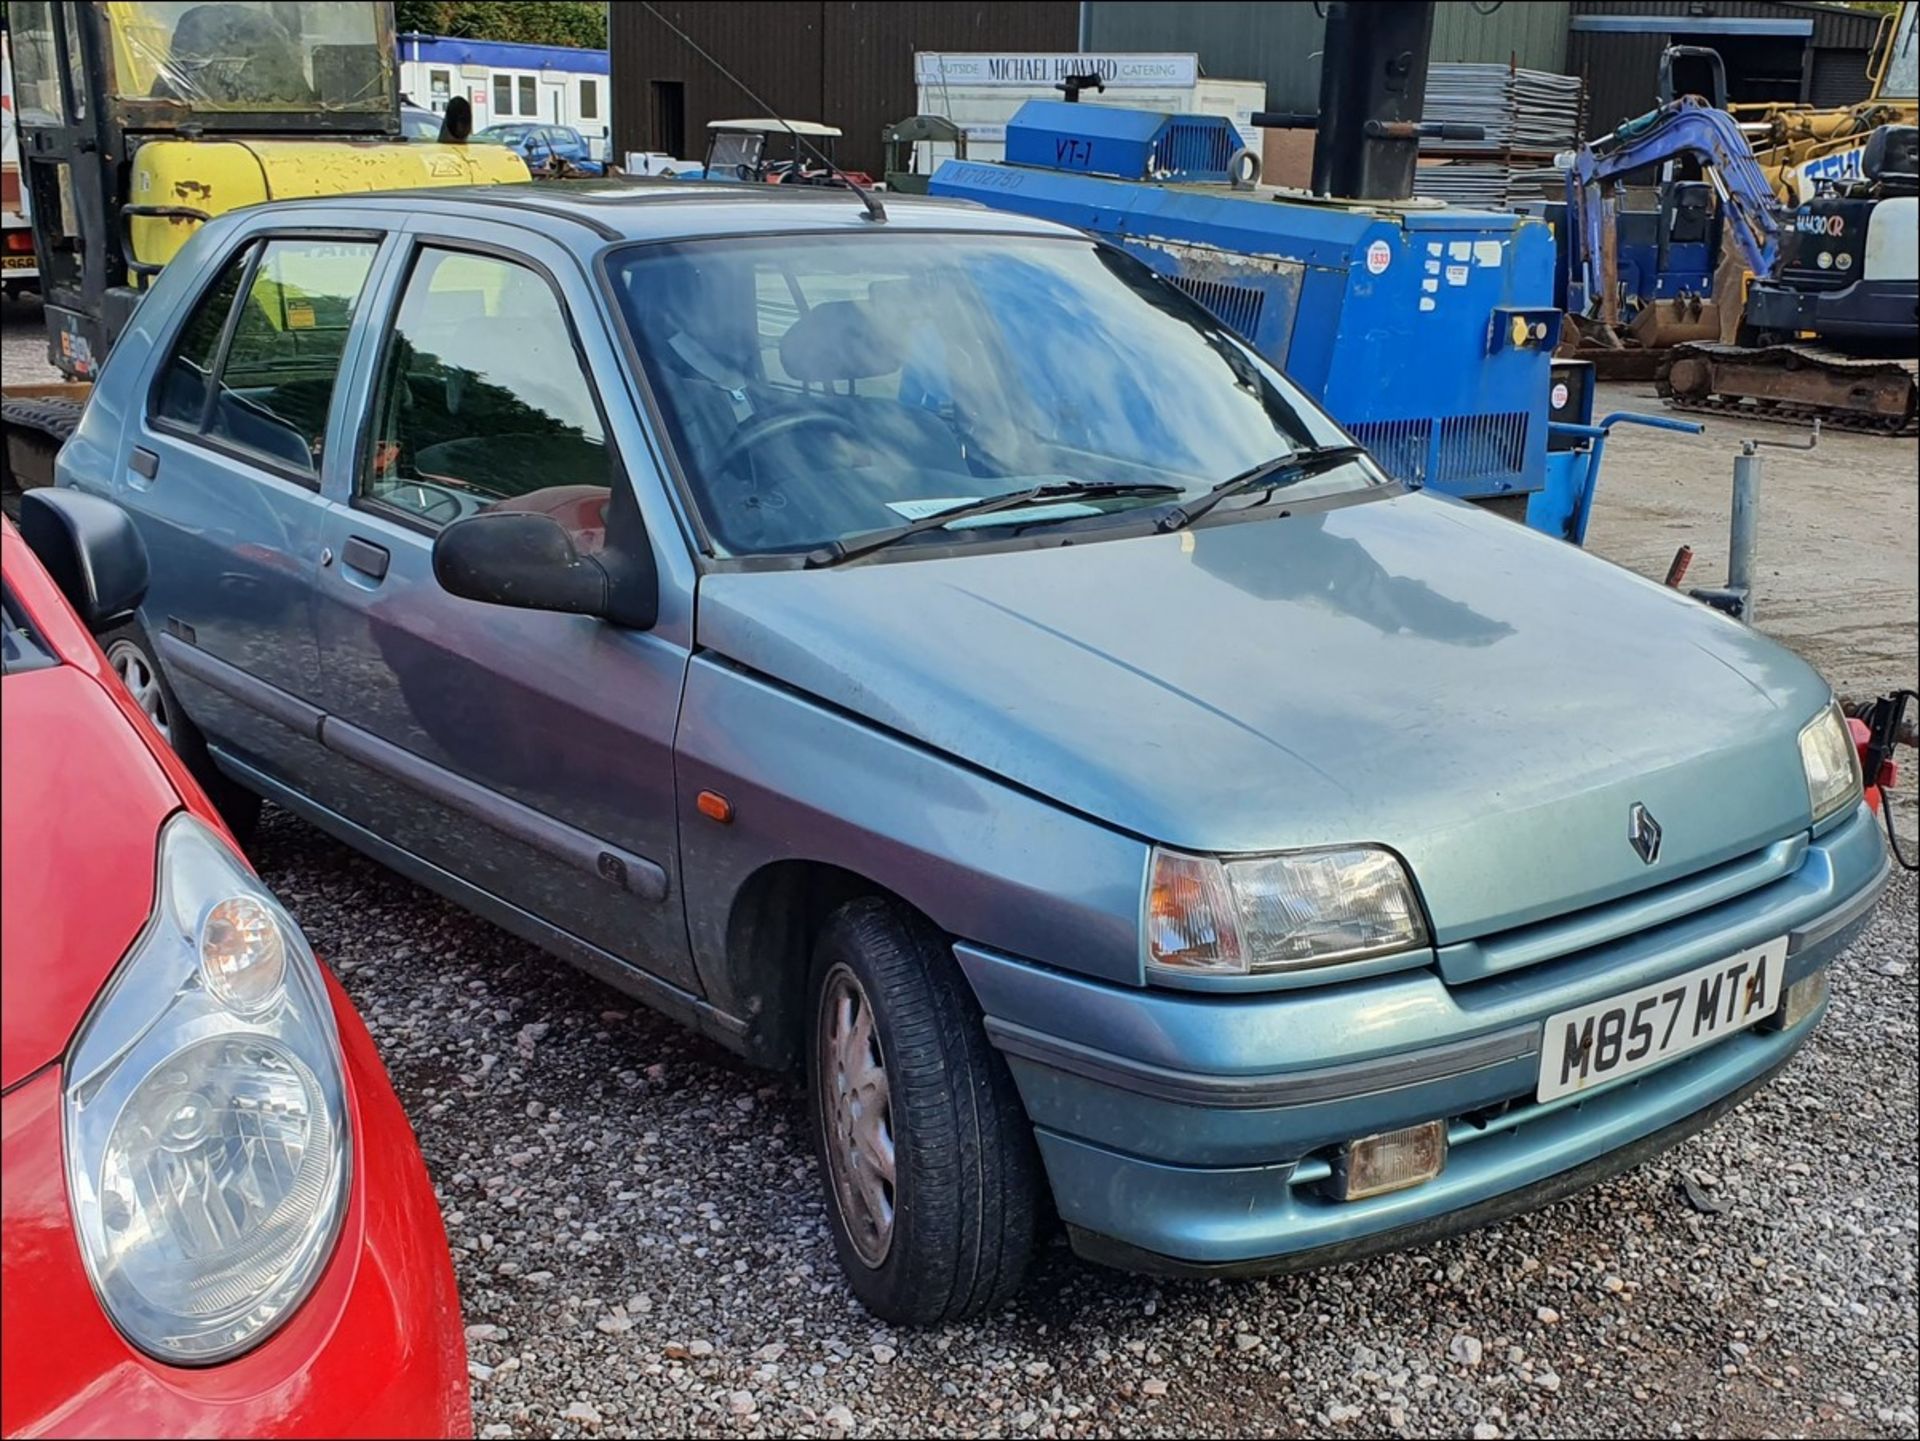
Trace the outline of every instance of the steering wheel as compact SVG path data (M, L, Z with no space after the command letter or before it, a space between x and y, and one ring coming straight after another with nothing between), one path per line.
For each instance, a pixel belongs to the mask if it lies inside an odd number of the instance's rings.
M775 413L748 421L725 443L713 462L716 471L728 470L741 458L773 439L810 427L819 427L835 432L843 438L857 442L861 439L860 431L850 420L834 412L804 410Z
M409 479L400 483L399 490L417 492L419 504L407 507L423 520L436 524L448 524L462 517L465 507L456 491L439 485Z
M414 492L418 498L417 504L402 503L402 507L424 520L437 524L449 524L469 513L469 507L461 496L470 495L485 501L493 499L492 495L447 476L437 476L431 481L414 476L397 477L391 482L396 492Z

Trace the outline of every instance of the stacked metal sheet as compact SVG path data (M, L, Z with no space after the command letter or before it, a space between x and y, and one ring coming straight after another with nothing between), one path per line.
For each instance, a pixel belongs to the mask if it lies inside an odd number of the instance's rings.
M1552 155L1575 146L1582 128L1583 86L1579 78L1497 64L1444 63L1431 66L1423 120L1479 126L1484 134L1477 140L1423 140L1415 191L1456 205L1500 208L1558 190Z

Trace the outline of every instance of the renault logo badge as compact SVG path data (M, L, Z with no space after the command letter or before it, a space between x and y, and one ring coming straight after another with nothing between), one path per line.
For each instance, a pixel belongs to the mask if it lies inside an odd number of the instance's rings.
M1635 802L1630 809L1628 836L1631 845L1645 864L1652 865L1658 858L1662 840L1662 828L1643 803Z

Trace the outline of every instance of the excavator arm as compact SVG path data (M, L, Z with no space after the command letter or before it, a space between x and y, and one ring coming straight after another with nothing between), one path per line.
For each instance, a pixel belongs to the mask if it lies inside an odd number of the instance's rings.
M1575 151L1566 177L1570 221L1579 252L1577 272L1583 283L1589 313L1609 324L1618 322L1614 215L1608 184L1622 175L1675 158L1691 158L1705 166L1724 210L1723 235L1732 241L1749 269L1760 276L1769 275L1778 263L1780 230L1773 193L1738 124L1726 113L1693 96L1681 96L1621 126L1617 131Z

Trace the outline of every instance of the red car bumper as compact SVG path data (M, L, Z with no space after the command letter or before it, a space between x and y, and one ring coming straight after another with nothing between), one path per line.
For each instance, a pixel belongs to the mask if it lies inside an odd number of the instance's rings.
M366 1030L329 975L353 1110L353 1161L348 1210L334 1256L299 1312L260 1347L231 1362L203 1369L182 1369L157 1362L130 1348L100 1308L85 1274L70 1216L62 1163L60 1071L50 1067L21 1084L1 1101L3 1223L0 1253L0 1429L7 1435L118 1436L471 1436L472 1425L459 1301L442 1221L416 1142Z

